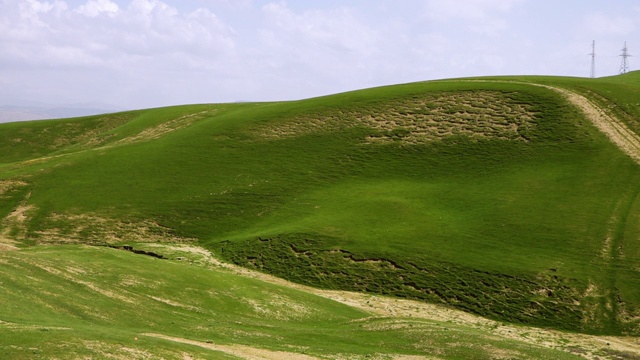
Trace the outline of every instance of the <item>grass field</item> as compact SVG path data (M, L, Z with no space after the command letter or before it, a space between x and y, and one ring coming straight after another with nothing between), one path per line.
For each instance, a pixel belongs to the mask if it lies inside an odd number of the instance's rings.
M45 255L59 244L198 243L228 261L301 283L331 289L363 291L442 304L501 321L598 334L633 335L640 333L640 205L638 201L639 165L597 129L579 108L545 84L581 95L637 134L640 130L640 72L608 78L512 77L449 80L390 86L292 102L190 105L82 118L0 125L0 188L1 248L24 248L7 256ZM136 332L165 332L151 327ZM89 248L71 247L79 255ZM403 353L407 349L390 347L391 352Z
M474 326L416 318L374 317L363 311L305 292L248 278L203 262L199 266L188 260L204 259L189 252L189 247L153 248L169 257L176 257L182 260L164 260L113 249L72 245L68 246L47 246L18 251L0 253L0 268L2 272L0 299L3 305L0 311L0 357L8 359L148 359L152 358L179 359L283 358L300 359L370 358L387 359L432 354L442 358L489 358L499 355L556 359L577 358L569 352L550 349L518 339L502 339L489 332L498 325Z

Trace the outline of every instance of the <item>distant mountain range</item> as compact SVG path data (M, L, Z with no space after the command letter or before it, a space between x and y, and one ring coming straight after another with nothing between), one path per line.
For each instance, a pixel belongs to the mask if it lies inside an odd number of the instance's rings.
M62 106L58 107L52 106L35 105L31 106L27 105L0 105L0 123L36 120L76 117L115 112L121 110L115 107L106 105L104 106L92 106L78 105Z

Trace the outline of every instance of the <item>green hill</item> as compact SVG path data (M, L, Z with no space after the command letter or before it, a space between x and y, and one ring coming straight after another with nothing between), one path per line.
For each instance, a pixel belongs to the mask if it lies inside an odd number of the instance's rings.
M192 105L82 118L0 125L0 189L1 247L5 249L57 244L198 243L228 261L304 284L331 289L363 291L442 304L501 321L591 333L616 335L640 333L640 205L638 197L640 174L635 137L640 131L640 72L598 79L547 77L506 77L436 81L390 86L292 102ZM576 99L600 112L593 112L620 135L606 135L595 127Z
M448 320L433 315L434 309L427 308L420 314L420 304L410 304L411 311L400 317L373 313L366 310L370 303L378 303L381 299L368 296L362 299L361 309L350 306L288 286L277 285L239 275L237 269L224 269L192 246L149 247L170 259L159 259L114 249L68 245L54 247L44 246L0 253L1 286L0 335L0 358L7 359L288 359L300 360L348 358L353 359L426 359L428 353L442 359L487 359L506 356L520 358L577 359L580 352L604 355L625 355L624 350L599 345L597 341L576 340L575 336L542 333L533 329L511 327L478 319L465 320L463 315L451 313ZM394 300L385 300L385 306L395 306Z

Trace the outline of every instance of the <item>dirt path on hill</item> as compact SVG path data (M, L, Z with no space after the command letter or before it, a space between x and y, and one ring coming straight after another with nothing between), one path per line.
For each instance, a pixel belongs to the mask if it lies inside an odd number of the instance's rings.
M572 104L580 109L591 122L615 144L624 152L632 158L635 162L640 164L640 136L627 127L621 120L586 97L576 92L560 87L529 82L517 81L481 80L459 80L463 82L509 83L542 87L559 93Z
M530 84L532 85L544 87L555 91L561 94L570 102L582 110L588 119L615 144L638 163L640 163L640 137L630 129L620 120L615 116L598 106L584 96L569 90L552 86L536 84Z
M251 347L244 345L220 345L209 342L202 342L178 337L168 336L160 334L150 333L145 333L140 335L157 338L174 342L192 345L212 350L221 352L244 359L267 360L318 360L319 358L303 354L280 351L275 351Z

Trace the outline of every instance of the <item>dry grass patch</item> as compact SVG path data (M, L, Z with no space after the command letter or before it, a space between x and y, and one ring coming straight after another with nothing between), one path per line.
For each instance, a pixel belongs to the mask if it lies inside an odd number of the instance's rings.
M371 143L386 143L396 141L411 144L425 143L439 140L449 136L467 136L473 138L494 138L527 141L523 133L534 126L535 113L529 104L521 103L501 92L492 91L433 93L411 98L391 101L368 107L355 107L348 110L332 110L321 113L296 117L276 125L265 125L257 129L259 136L268 139L277 139L323 132L330 132L355 127L365 127L372 130L371 135L366 140Z
M158 338L169 341L196 346L207 349L221 352L243 359L283 360L315 360L319 358L303 354L281 351L276 351L252 347L237 344L227 345L215 344L209 341L205 342L195 340L152 333L141 334L150 337Z
M94 214L62 214L54 213L47 218L49 226L43 230L37 232L37 241L42 244L68 244L72 243L107 244L119 243L124 241L139 242L151 242L160 243L164 242L179 243L187 243L195 241L194 239L184 238L173 235L170 230L150 220L126 221L104 217Z
M188 127L197 121L213 115L218 111L216 110L207 110L199 112L185 115L162 123L153 127L148 128L135 135L129 136L114 143L113 146L128 144L151 140L159 138L169 133Z
M29 193L27 197L18 204L15 209L6 216L0 221L0 251L5 250L13 250L17 249L16 245L22 240L26 239L27 227L27 222L31 213L35 208L34 206L26 204L30 195ZM26 186L26 182L16 181L5 181L0 183L0 200L4 198L1 195L18 187Z
M138 349L117 344L109 344L98 341L84 341L84 346L92 351L96 354L105 359L124 360L136 359L143 360L148 360L157 359L157 355L145 350Z
M132 304L137 302L129 296L106 289L92 282L84 280L82 276L77 276L77 271L68 271L68 269L63 270L55 268L53 264L49 264L30 262L30 264L53 275L54 275L71 282L82 285L87 288L106 297Z
M261 317L286 321L306 318L312 314L312 309L299 302L292 299L286 296L278 294L272 294L266 293L260 301L252 299L239 299L239 301L243 301L252 307L254 312L261 315Z
M13 330L39 330L43 331L56 330L73 330L69 327L49 326L34 325L24 324L19 324L0 320L0 329Z
M338 360L434 360L443 359L442 357L432 356L411 355L395 354L369 354L365 355L345 354L337 354L333 356L332 355L331 359Z
M0 180L0 196L2 196L11 191L17 188L23 187L28 185L28 183L24 181L18 180Z
M167 305L174 307L185 309L191 311L202 313L206 312L201 308L185 304L168 299L155 296L147 295L149 298Z
M130 121L134 118L134 114L130 113L122 113L120 114L111 114L101 117L95 121L96 124L94 128L87 128L83 122L68 122L61 125L65 127L64 131L59 132L59 134L56 138L54 143L49 147L52 149L58 149L75 144L82 144L85 146L91 147L99 145L109 141L113 134L108 134L109 131L117 127Z

